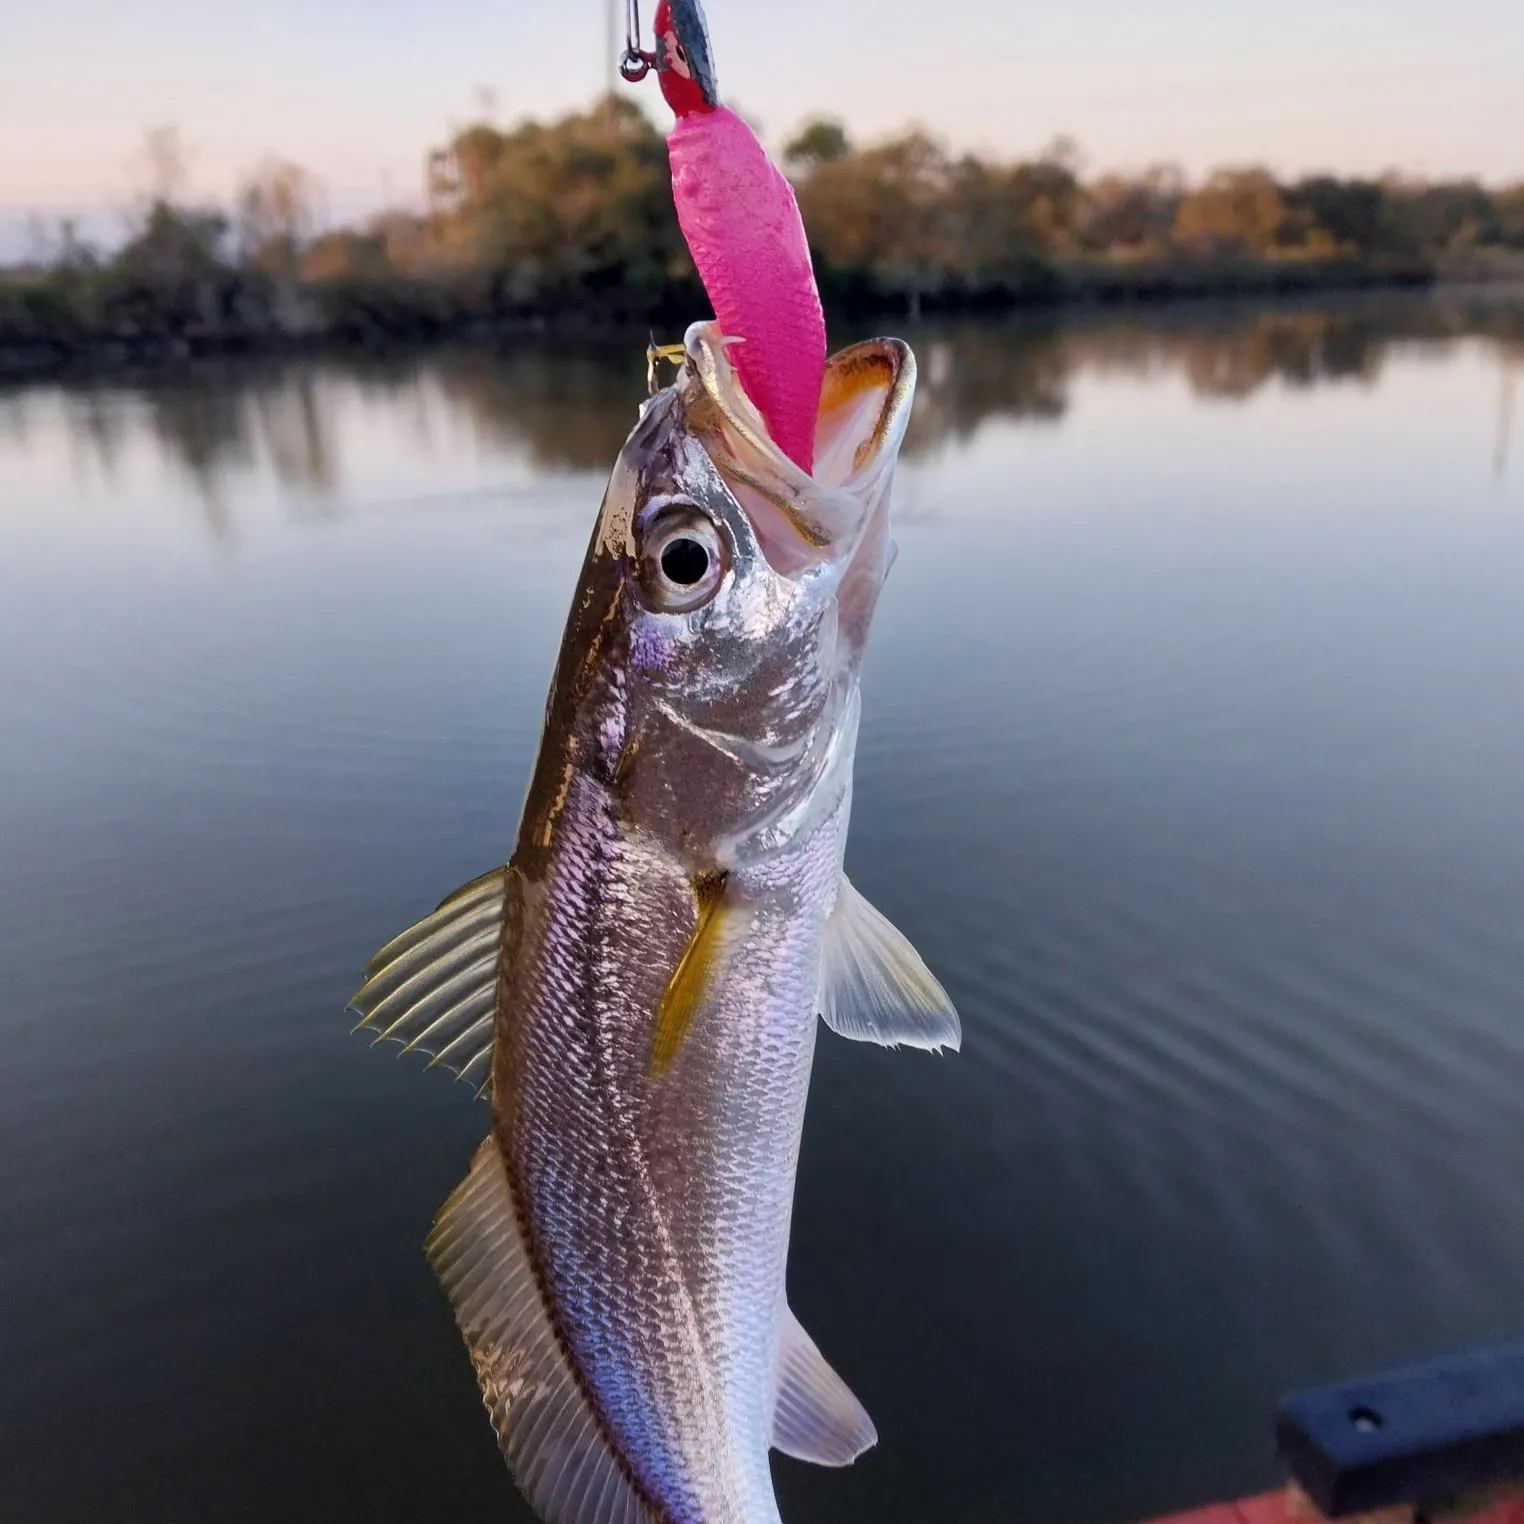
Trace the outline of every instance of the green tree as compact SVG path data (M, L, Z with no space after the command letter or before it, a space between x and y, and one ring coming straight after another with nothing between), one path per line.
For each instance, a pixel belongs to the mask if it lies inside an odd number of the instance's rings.
M124 337L145 336L181 337L199 329L214 327L230 315L237 287L231 270L220 254L229 226L221 212L181 208L161 200L152 205L142 231L116 254L102 272L99 291L100 316L108 332Z
M482 123L465 129L428 160L435 256L445 265L482 267L493 272L509 305L572 304L583 294L596 293L611 301L648 303L691 268L673 211L665 141L642 112L623 99L611 110L571 115L549 125L525 123L504 133Z
M807 174L822 164L836 163L848 157L854 150L842 123L833 119L816 116L802 125L783 148L783 160L786 167L797 174Z
M842 271L857 271L869 278L881 292L902 297L918 312L922 299L941 290L951 277L956 233L948 196L952 170L940 145L923 132L912 133L817 166L799 188L801 211L812 242L827 263Z
M1305 178L1292 187L1287 196L1288 206L1306 214L1315 226L1324 230L1335 245L1362 255L1372 254L1380 243L1383 193L1380 184L1363 180L1341 180L1333 176L1324 175Z
M1467 248L1482 242L1491 214L1491 201L1483 187L1473 181L1431 183L1393 177L1383 183L1380 241L1383 247L1399 254L1414 255L1431 254Z
M1524 249L1524 180L1497 191L1493 198L1494 222L1498 241L1506 247Z
M1116 174L1104 175L1084 189L1084 200L1079 212L1079 232L1082 245L1089 252L1143 255L1158 255L1168 247L1183 193L1184 179L1179 169L1171 165L1156 165L1135 179Z

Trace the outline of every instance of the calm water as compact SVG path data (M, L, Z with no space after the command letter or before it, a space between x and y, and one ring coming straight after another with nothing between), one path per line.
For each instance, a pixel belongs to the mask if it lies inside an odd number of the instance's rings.
M1524 401L1524 306L1394 298L1345 306L1228 310L916 335L925 382L899 500L901 554L870 653L850 867L855 881L913 937L963 1010L966 1051L943 1061L821 1040L800 1178L791 1276L795 1308L878 1420L881 1448L841 1475L778 1463L787 1524L1107 1524L1271 1483L1268 1416L1286 1388L1524 1327ZM380 943L508 851L560 625L606 472L640 397L641 358L626 349L241 369L0 393L0 1512L11 1522L523 1520L420 1239L487 1125L462 1089L349 1037L342 1006Z

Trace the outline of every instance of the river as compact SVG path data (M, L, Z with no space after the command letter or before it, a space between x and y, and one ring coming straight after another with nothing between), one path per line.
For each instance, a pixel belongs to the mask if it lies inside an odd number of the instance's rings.
M941 975L964 1016L965 1051L939 1059L821 1039L799 1180L791 1273L794 1308L877 1420L880 1448L841 1474L777 1462L786 1524L1113 1524L1274 1483L1269 1418L1284 1390L1524 1328L1524 400L1524 300L1444 294L1086 314L912 330L923 381L896 504L900 550L869 653L849 870ZM72 378L0 391L0 1512L15 1524L526 1520L496 1451L458 1336L419 1246L487 1124L464 1090L349 1035L343 1004L378 945L509 851L556 644L604 479L644 389L638 342L515 347Z

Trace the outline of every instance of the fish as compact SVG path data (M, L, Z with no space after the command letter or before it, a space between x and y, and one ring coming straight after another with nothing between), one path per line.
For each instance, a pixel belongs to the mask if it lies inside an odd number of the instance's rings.
M519 1488L543 1524L777 1524L769 1450L829 1466L848 1465L877 1441L871 1418L789 1309L785 1283L795 1178L818 1023L851 1040L937 1051L961 1045L954 1004L904 936L851 885L843 872L866 640L893 554L889 489L913 399L915 358L900 340L876 340L838 352L825 370L812 476L774 444L727 356L730 342L712 321L688 328L676 381L648 398L615 464L574 594L511 859L463 888L375 955L352 1005L364 1029L454 1072L490 1101L491 1129L428 1234L426 1252L456 1314L498 1441Z

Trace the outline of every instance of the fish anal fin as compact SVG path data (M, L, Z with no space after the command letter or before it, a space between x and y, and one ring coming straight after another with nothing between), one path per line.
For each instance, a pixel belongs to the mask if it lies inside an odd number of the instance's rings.
M872 1419L842 1379L827 1362L792 1313L785 1309L780 1337L779 1370L771 1433L771 1446L799 1460L832 1467L849 1465L878 1441Z
M525 1242L503 1156L491 1135L476 1152L466 1177L441 1208L425 1250L450 1300L476 1373L500 1447L522 1493L543 1524L655 1524L655 1516L610 1444L555 1332Z
M926 1050L959 1049L962 1029L951 1000L906 938L842 876L836 903L825 924L822 953L821 1014L827 1025L842 1037L889 1046L907 1046Z
M496 869L456 891L433 912L385 946L367 965L365 983L350 1001L350 1009L361 1017L357 1029L400 1044L403 1052L419 1052L476 1086L478 1095L485 1093L489 1081L499 973L506 944L511 943L518 919L518 874L511 866Z

